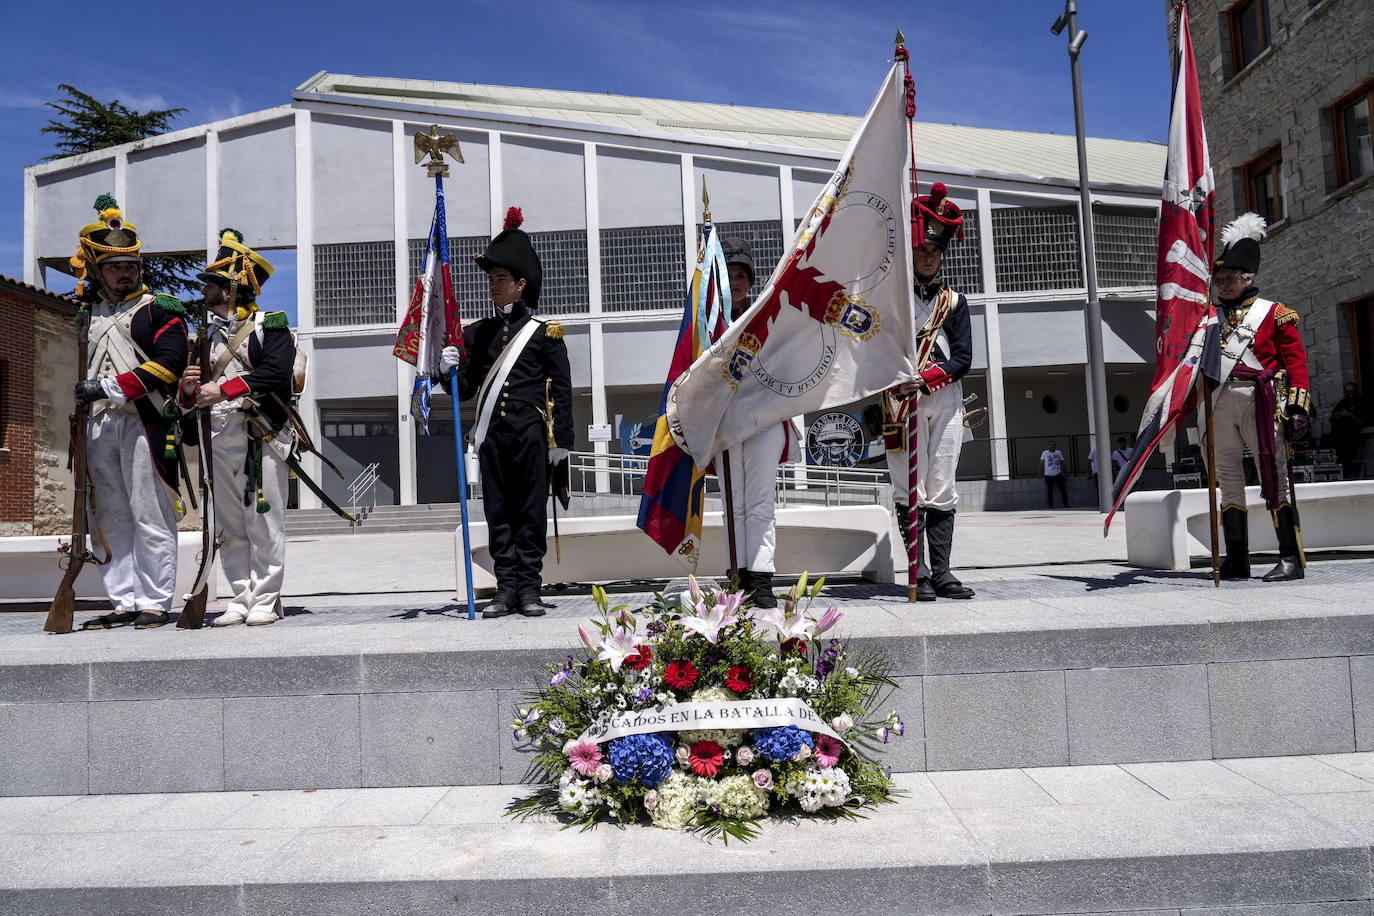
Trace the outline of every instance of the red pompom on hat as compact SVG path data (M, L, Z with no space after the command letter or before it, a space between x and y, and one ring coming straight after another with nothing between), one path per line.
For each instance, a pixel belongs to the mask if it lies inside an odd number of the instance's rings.
M916 224L913 236L913 248L924 244L932 244L944 251L953 237L963 238L962 222L963 218L960 208L947 198L948 190L944 183L938 182L932 184L929 195L918 197L912 202Z
M503 229L512 229L520 227L523 222L523 215L520 207L511 206L508 210L504 222Z

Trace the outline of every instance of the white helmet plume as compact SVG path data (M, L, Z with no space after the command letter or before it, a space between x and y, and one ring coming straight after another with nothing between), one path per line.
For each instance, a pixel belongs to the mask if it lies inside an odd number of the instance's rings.
M1249 238L1257 242L1265 238L1267 231L1267 224L1263 217L1253 212L1247 212L1242 214L1221 230L1220 240L1224 248L1228 247L1240 239Z

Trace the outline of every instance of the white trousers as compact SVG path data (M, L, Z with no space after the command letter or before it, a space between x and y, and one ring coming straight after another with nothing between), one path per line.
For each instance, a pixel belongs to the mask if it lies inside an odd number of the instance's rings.
M917 421L918 483L917 506L942 511L955 511L958 499L955 487L956 472L963 440L963 399L961 382L955 382L934 393L919 395L917 403ZM886 456L896 502L910 504L908 450L887 451Z
M1214 444L1221 506L1246 506L1243 449L1248 448L1258 465L1260 459L1255 402L1257 398L1256 382L1247 380L1229 380L1213 393ZM1291 502L1290 484L1287 473L1286 450L1283 424L1274 422L1278 504Z
M755 572L775 572L775 480L786 439L784 427L779 423L771 426L729 451L730 458L731 492L733 501L736 547L739 565ZM716 469L721 470L719 460Z
M227 612L246 615L256 610L275 610L283 584L286 545L285 536L285 513L288 494L288 468L271 448L265 445L262 450L263 494L270 507L267 513L257 513L256 485L250 478L245 466L249 441L244 429L244 416L239 410L211 411L214 471L215 531L220 543L218 552L221 568L230 586L230 595ZM244 494L251 489L248 506L244 506Z
M144 427L138 415L107 408L89 423L86 453L87 466L93 485L94 506L90 515L110 548L111 561L99 568L102 582L116 612L170 611L175 589L177 559L176 517L165 486L155 467ZM91 540L98 554L99 549L94 528Z

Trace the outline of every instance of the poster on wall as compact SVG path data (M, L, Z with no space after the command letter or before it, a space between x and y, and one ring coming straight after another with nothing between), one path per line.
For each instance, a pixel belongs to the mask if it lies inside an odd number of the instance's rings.
M618 413L615 418L618 438L621 444L621 454L626 458L644 458L646 463L651 453L657 416L652 416L642 421L630 421ZM642 470L645 465L637 463L636 466ZM631 466L627 461L627 468Z
M848 468L853 467L866 456L868 445L861 415L831 411L821 414L807 427L806 444L808 463L815 465Z

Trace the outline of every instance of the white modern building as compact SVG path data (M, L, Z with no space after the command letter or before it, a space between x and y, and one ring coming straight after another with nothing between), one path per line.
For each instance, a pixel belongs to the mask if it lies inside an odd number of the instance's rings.
M408 412L412 370L391 356L395 330L415 281L433 208L433 182L413 160L413 134L434 124L457 135L464 160L445 182L454 279L466 320L485 314L485 278L470 260L501 227L507 207L518 204L546 269L540 313L563 321L572 366L580 450L621 452L620 428L656 415L695 250L704 180L717 226L752 242L762 285L859 124L855 117L588 93L320 73L303 84L280 106L26 169L24 281L66 290L66 260L99 192L113 191L142 235L145 253L216 251L216 231L231 224L268 257L294 258L299 341L312 360L301 411L346 473L373 461L380 463L384 503L441 502L457 498L448 402L436 403L431 436L416 436ZM960 477L997 480L1033 474L1046 438L1054 438L1078 468L1084 467L1091 427L1084 319L1086 293L1074 138L1066 136L917 123L916 148L922 190L941 180L965 212L965 237L948 254L946 272L972 306L975 362L964 388L988 408L988 421L966 447ZM1165 149L1159 144L1088 139L1112 431L1133 436L1153 369L1155 232ZM613 424L612 442L589 442L590 424ZM272 308L271 283L262 300Z

